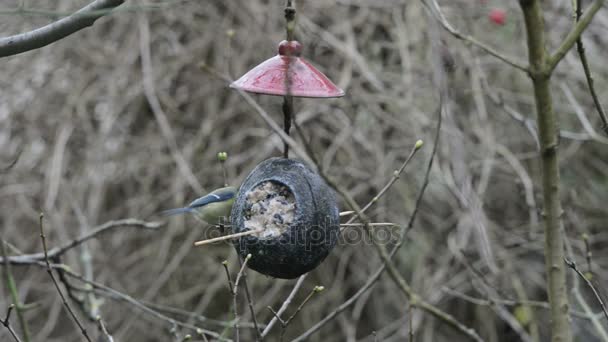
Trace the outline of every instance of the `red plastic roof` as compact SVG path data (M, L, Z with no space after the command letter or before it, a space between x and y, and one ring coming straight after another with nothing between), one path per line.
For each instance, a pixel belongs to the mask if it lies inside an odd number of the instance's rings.
M344 91L338 87L322 73L304 59L300 57L301 49L301 44L295 41L283 41L279 46L279 54L263 62L248 72L230 85L230 87L254 93L283 96L288 95L296 97L327 98L344 96Z

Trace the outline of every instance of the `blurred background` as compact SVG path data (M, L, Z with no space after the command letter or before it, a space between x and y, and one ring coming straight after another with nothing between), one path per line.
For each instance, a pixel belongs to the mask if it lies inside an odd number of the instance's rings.
M61 245L108 221L129 218L165 223L157 231L121 227L66 253L60 260L74 271L131 297L163 315L232 337L232 298L221 261L226 260L233 277L240 268L234 248L227 242L194 249L191 244L209 234L206 227L189 216L164 218L157 212L181 206L224 183L216 152L226 151L229 182L238 185L257 163L282 152L281 140L240 96L226 85L272 55L285 35L282 0L216 1L169 0L165 1L129 1L91 27L44 48L0 60L0 181L0 234L10 255L41 252L38 213L45 213L48 248ZM368 213L374 221L407 225L431 154L440 93L434 81L433 56L441 57L449 91L438 150L428 186L412 231L395 257L395 265L419 295L477 331L487 341L547 341L549 337L543 252L542 207L533 94L527 75L456 39L435 25L420 1L297 0L296 38L304 45L303 55L347 92L340 99L295 99L296 118L324 170L339 181L362 206L373 198L390 179L419 138L426 143L393 187ZM608 263L608 150L576 51L570 51L553 76L554 106L560 119L563 215L568 255L605 295ZM408 339L411 323L416 341L467 341L462 334L418 309L413 310L387 274L375 286L309 338L313 341L402 341ZM289 317L315 286L322 285L326 290L314 295L284 332L286 341L300 336L360 289L381 263L370 243L357 239L337 246L323 264L307 276L284 317ZM116 341L178 341L195 331L174 325L104 291L91 292L84 284L73 280L74 294L83 303L70 302L93 338L99 335L90 313L99 314ZM527 61L522 15L516 1L451 0L438 2L450 24L521 62ZM37 265L11 267L21 302L35 305L24 313L33 341L82 341L44 268ZM89 3L83 0L24 0L25 10L18 12L18 0L0 1L0 36L7 36L38 28ZM589 289L568 269L573 330L577 341L606 341L608 325ZM247 278L258 322L265 325L273 316L266 306L278 309L297 281L275 279L250 271ZM608 97L606 58L608 11L600 11L583 38L600 100ZM551 51L573 26L570 1L543 1ZM281 97L255 95L255 100L278 122L282 122ZM243 340L255 339L245 297L239 296ZM11 302L4 265L0 290L0 317ZM438 56L432 46L432 26L442 39ZM266 340L278 340L282 328L277 324ZM12 340L6 329L0 329L0 341ZM503 23L490 14L496 9L503 11ZM15 315L10 324L21 334Z

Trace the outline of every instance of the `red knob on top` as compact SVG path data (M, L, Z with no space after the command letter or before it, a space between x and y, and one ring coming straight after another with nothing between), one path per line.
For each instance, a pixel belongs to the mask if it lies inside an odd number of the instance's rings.
M294 56L298 57L301 55L302 49L302 44L301 44L297 41L288 41L284 40L279 44L278 51L279 55L286 56Z

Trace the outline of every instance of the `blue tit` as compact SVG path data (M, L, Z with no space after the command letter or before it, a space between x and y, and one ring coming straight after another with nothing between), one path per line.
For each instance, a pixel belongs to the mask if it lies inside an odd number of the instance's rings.
M217 224L223 222L221 218L226 218L230 216L231 209L236 197L237 189L234 187L226 187L217 189L206 195L195 200L186 207L167 210L162 212L163 215L173 215L185 213L192 213L198 219L209 224Z

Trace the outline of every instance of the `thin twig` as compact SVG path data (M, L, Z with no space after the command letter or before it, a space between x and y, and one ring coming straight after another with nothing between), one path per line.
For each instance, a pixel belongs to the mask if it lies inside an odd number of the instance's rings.
M274 317L273 319L274 319L278 320L281 324L283 326L285 325L285 321L283 321L283 320L278 313L273 310L271 306L268 306L267 309L272 313Z
M79 16L92 17L96 16L101 17L109 14L134 12L139 13L143 11L156 11L161 10L169 6L175 7L176 5L193 1L191 0L169 0L171 1L159 2L146 5L142 4L128 5L124 4L117 7L94 10L84 12ZM59 10L48 10L37 8L26 8L24 5L25 0L19 0L20 4L16 7L11 9L0 9L0 15L16 15L36 17L60 18L74 15L75 11Z
M49 259L55 259L69 250L74 248L89 240L97 237L97 236L117 228L129 227L154 230L162 226L162 223L158 222L148 222L136 219L131 218L119 220L109 221L92 229L91 231L59 247L52 248L47 253ZM34 253L7 257L7 261L13 264L36 264L40 261L44 261L45 257L45 253ZM5 262L3 257L0 262Z
M219 161L221 166L224 184L224 188L228 186L227 175L226 167L225 163L227 159L228 155L227 152L218 152L217 157L218 161Z
M80 311L86 313L88 319L91 320L97 321L100 315L100 309L103 301L99 299L91 292L85 294L84 298L80 298L73 294L70 288L66 287L68 297L78 304ZM82 271L85 277L92 279L94 278L93 263L93 258L89 249L85 243L80 246L80 258L82 266ZM75 200L71 198L72 209L78 218L81 234L86 233L89 229L89 224L85 215ZM65 285L65 277L63 277L61 272L59 272L59 280Z
M234 318L235 342L239 342L239 322L237 301L238 297L238 285L248 262L251 259L252 255L248 254L243 262L235 280L232 293L233 295L233 300Z
M238 290L238 285L243 275L248 262L252 257L252 255L250 254L248 254L245 259L241 266L241 267L237 275L236 279L234 283L234 291L232 291L236 294Z
M409 306L408 308L409 318L408 316L409 326L409 333L408 331L409 338L409 342L414 342L413 320L413 312L414 308L411 306Z
M365 213L370 207L377 203L399 178L418 150L420 150L424 144L422 140L418 140L410 152L408 156L399 168L393 172L393 176L391 178L379 192L361 209L361 213ZM341 224L341 231L348 227L357 226L362 226L365 224L357 223L351 223L359 217L357 212L353 210L345 211L340 213L340 217L347 216L351 216L349 220L345 223ZM298 124L294 120L294 127L296 128L296 132L302 141L306 142L306 140L301 129ZM393 223L369 223L367 227L380 226L400 226ZM308 143L303 146L316 164L316 161L312 149Z
M21 342L20 338L18 336L10 324L10 320L9 322L10 316L12 311L15 306L16 305L12 304L8 307L4 320L0 321L1 324L6 327L9 332L16 342Z
M53 273L53 270L50 265L46 240L44 233L44 227L43 225L44 215L41 213L39 217L39 221L40 235L42 243L45 258L45 262L47 267L47 271L62 301L64 306L79 329L80 331L87 341L92 342L91 338L89 336L87 331L75 314L66 299Z
M324 287L322 286L315 286L311 291L307 297L301 303L296 310L289 318L285 323L286 327L295 317L303 308L310 299L317 293L324 291Z
M490 307L498 304L506 306L524 306L537 308L541 308L546 310L550 310L550 306L548 302L529 300L516 300L496 298L490 298L486 299L482 298L477 298L454 290L445 286L440 290L448 294L472 304L480 306L486 306ZM572 315L582 319L592 320L593 316L580 311L570 310Z
M489 54L518 69L525 72L529 72L529 68L520 62L514 60L510 57L504 55L493 48L479 41L473 37L462 33L455 29L447 20L443 14L439 6L435 0L422 0L423 5L425 5L444 29L454 36L456 38L462 40L479 48Z
M593 126L587 117L585 113L586 111L582 107L577 101L574 95L568 86L564 82L560 82L560 87L566 96L567 99L584 129L592 140L604 144L608 144L608 138L596 132Z
M592 5L590 5L585 14L579 19L560 45L552 55L548 57L546 70L547 74L551 74L554 69L573 46L581 36L591 22L595 15L604 4L605 0L595 0Z
M15 306L15 309L19 325L22 331L24 342L30 342L29 329L28 325L23 315L23 305L20 300L18 291L12 272L11 266L6 255L6 241L2 240L0 242L0 249L2 256L4 260L6 283L8 291Z
M114 342L114 340L111 334L110 335L102 319L98 316L97 318L98 328L102 335L104 339L103 342Z
M232 280L231 275L228 268L228 264L227 260L223 260L222 264L225 270L230 291L233 297L233 309L234 317L232 325L235 326L236 341L238 341L239 340L237 318L238 320L237 302L235 293L235 289L234 284Z
M230 340L222 337L217 333L213 331L201 328L192 324L187 323L176 320L148 307L147 305L132 297L126 294L111 288L103 284L87 279L81 275L74 272L66 266L61 264L51 264L51 267L60 270L68 276L90 285L100 293L100 294L105 295L110 298L123 301L139 309L145 313L162 321L170 323L182 327L196 331L200 334L205 334L222 341L230 341Z
M3 38L0 39L0 57L4 57L14 55L43 47L68 36L87 27L92 26L97 19L109 13L107 10L115 8L123 4L125 0L96 0L69 16L47 25L32 31Z
M308 295L302 302L291 316L287 320L283 320L280 316L280 314L276 312L270 306L266 307L273 313L275 319L280 322L282 327L280 335L280 341L282 342L284 338L284 335L289 324L295 317L303 308L306 304L315 294L323 291L325 287L321 286L315 286Z
M598 314L594 312L581 292L580 283L580 278L577 273L572 279L571 291L570 291L573 295L575 300L579 305L590 321L597 334L602 341L607 342L608 340L608 333L604 327L604 325L602 321L605 316L603 311ZM564 243L567 256L568 260L573 260L574 258L572 246L569 239L565 239Z
M602 122L602 128L604 133L608 135L608 118L604 109L600 101L594 86L594 80L591 74L590 68L585 51L585 48L583 43L582 36L578 38L576 43L578 55L582 65L589 90L597 111L599 115ZM583 0L574 0L576 4L574 9L575 15L575 24L581 20L582 12L582 4Z
M607 320L608 320L608 312L604 303L596 288L595 287L587 277L585 277L583 273L577 267L575 262L567 258L564 258L565 264L569 267L579 275L591 289L600 305L603 313Z
M587 265L587 271L589 274L593 274L592 267L592 261L591 263L592 257L592 253L589 240L589 236L587 234L583 234L582 237L583 242L584 240L585 248L585 254Z
M223 267L224 267L227 278L228 283L229 287L230 293L233 293L233 284L230 273L228 267L228 261L226 260L225 259L222 263Z
M372 206L378 202L400 177L403 172L416 153L418 151L422 148L423 144L423 140L418 140L410 152L408 156L399 168L395 170L392 177L378 193L378 194L371 199L362 209L361 207L361 212L364 213ZM355 214L344 224L341 224L341 227L346 227L351 224L354 220L358 218L358 215L356 211L351 211ZM369 226L382 225L377 223L370 223Z
M139 301L148 307L156 310L160 312L164 312L178 315L187 317L199 322L207 324L225 328L232 327L232 322L212 319L196 313L196 312L168 306L150 302L144 301ZM252 322L241 322L240 324L241 328L256 328ZM262 325L264 327L266 326Z
M262 338L266 336L279 319L279 317L287 308L293 299L309 273L307 273L301 276L300 276L294 287L289 295L273 318L268 324L262 333Z
M247 280L247 275L246 270L243 274L243 282L245 290L246 297L248 304L249 309L251 314L255 329L257 338L262 339L260 328L259 328L256 315L255 312L253 303L253 299L250 292L249 287ZM239 257L239 262L243 267L243 262Z

